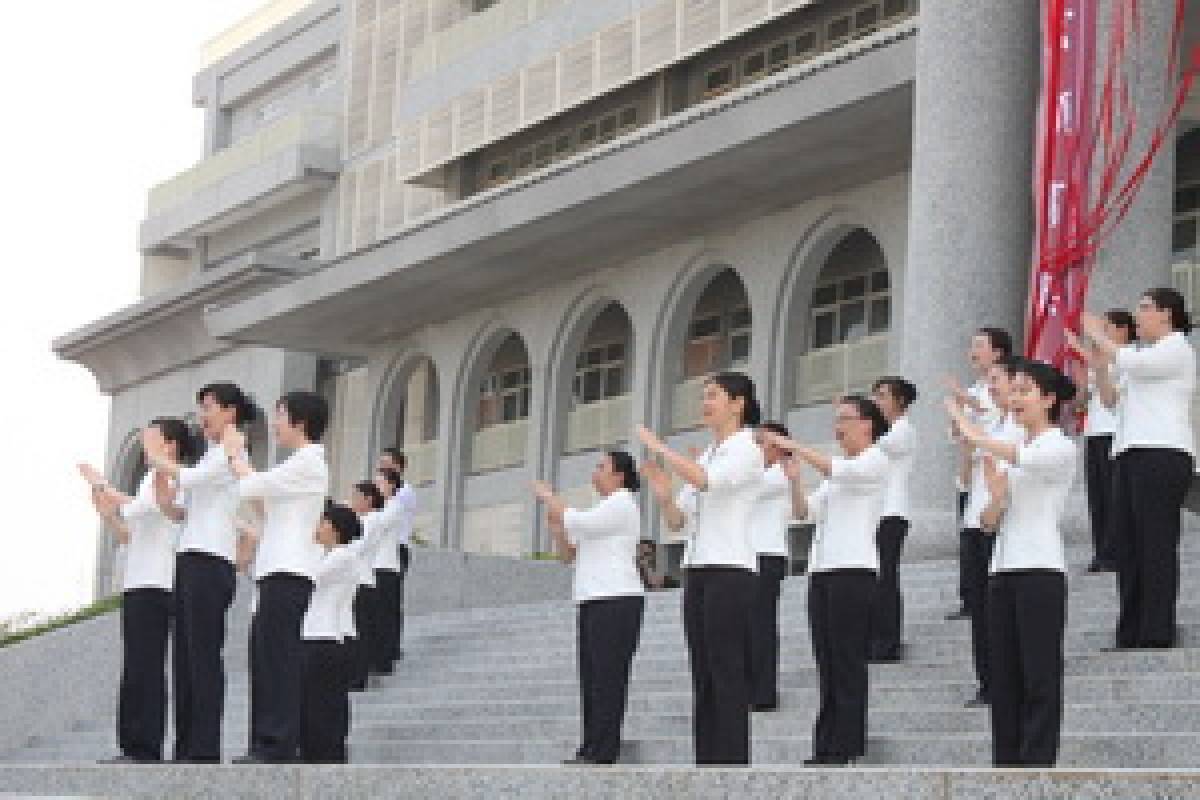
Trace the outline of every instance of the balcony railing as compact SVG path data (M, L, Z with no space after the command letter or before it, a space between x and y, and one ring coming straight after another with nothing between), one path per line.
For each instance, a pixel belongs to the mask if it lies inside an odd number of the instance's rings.
M492 425L482 429L475 434L472 450L471 468L473 472L481 472L519 465L524 462L527 448L528 423L525 419L512 422Z
M315 0L272 0L201 45L201 68L210 66L272 28L276 25L312 4Z
M148 215L152 216L175 207L225 179L264 163L269 159L290 148L306 144L336 147L340 137L340 117L335 114L312 111L302 111L285 117L253 133L170 179L152 188L148 196Z
M630 402L628 395L623 395L581 405L569 412L567 421L566 452L576 452L611 445L629 438L631 425Z
M446 65L544 15L566 0L501 0L485 10L468 15L452 26L434 35L412 50L412 59L409 75L410 80Z
M830 402L837 396L849 393L867 391L875 380L887 371L889 337L884 333L850 343L820 349L798 357L796 364L795 402L799 405L812 405Z

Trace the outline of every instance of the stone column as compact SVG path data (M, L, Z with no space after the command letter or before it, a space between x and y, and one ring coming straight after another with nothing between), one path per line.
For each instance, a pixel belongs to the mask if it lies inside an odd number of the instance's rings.
M1120 306L1132 310L1142 292L1149 288L1171 285L1171 237L1175 180L1175 137L1172 132L1160 150L1127 216L1105 244L1097 260L1089 286L1088 308L1097 312ZM1139 126L1130 149L1129 163L1131 169L1147 150L1151 133L1167 108L1166 81L1169 55L1166 48L1174 21L1175 0L1142 0L1141 7L1143 29L1138 48L1141 81L1133 89L1132 99ZM1101 0L1100 48L1106 47L1112 0ZM1101 56L1097 81L1102 83L1104 64ZM1127 167L1122 183L1129 172Z
M941 378L951 372L966 380L965 352L972 332L982 325L1003 326L1020 339L1030 266L1033 213L1031 185L1035 116L1039 76L1039 3L964 3L959 0L923 0L916 72L913 155L906 276L901 293L903 373L916 383L922 396L912 413L923 444L912 480L914 510L909 555L953 554L957 546L953 448L941 402Z

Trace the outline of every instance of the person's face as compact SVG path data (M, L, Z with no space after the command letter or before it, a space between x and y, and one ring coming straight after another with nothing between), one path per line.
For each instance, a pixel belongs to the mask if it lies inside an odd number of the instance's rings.
M236 407L222 407L211 394L205 394L201 399L199 406L199 416L203 433L209 441L219 441L228 425L236 423Z
M389 498L393 495L394 488L391 482L381 473L377 473L374 480L376 486L382 494L385 499Z
M398 470L398 464L390 453L384 453L379 456L378 465L378 469L389 469Z
M997 406L1005 409L1009 408L1009 402L1012 380L1005 368L998 365L992 365L986 373L986 381L990 393Z
M779 462L785 455L781 449L775 445L765 441L764 430L760 428L755 431L754 436L755 441L763 453L765 464L772 465Z
M350 493L349 501L349 505L354 512L360 515L365 514L372 510L371 501L369 497L356 489Z
M1143 296L1139 301L1134 313L1137 337L1142 341L1154 342L1172 331L1169 311L1159 308L1150 296Z
M179 457L179 444L174 440L166 437L161 427L156 425L154 429L157 433L157 437L161 442L167 456L173 461L178 461Z
M999 354L992 346L991 340L986 334L975 334L971 339L968 351L968 358L971 365L977 372L981 372L994 363Z
M1126 327L1116 324L1106 318L1104 327L1107 338L1111 341L1119 345L1126 345L1130 343Z
M902 413L902 409L898 400L893 393L890 385L886 384L880 384L873 389L872 394L872 398L884 414L889 420L893 420Z
M1048 423L1055 400L1054 395L1044 395L1029 375L1017 374L1011 382L1010 406L1015 419L1023 427L1027 429L1042 427Z
M307 440L302 427L292 421L285 405L278 404L272 418L272 432L277 442L283 447L289 449L294 449L304 444Z
M705 425L712 430L722 430L732 425L736 425L742 414L744 403L742 399L734 399L719 385L709 380L703 385L702 394L702 418Z
M338 542L337 532L332 523L327 518L322 517L317 527L316 534L316 539L317 543L327 548L335 547Z
M600 495L606 496L622 487L623 481L622 475L614 468L611 457L606 455L599 460L592 474L592 485Z
M867 448L872 442L871 433L872 429L871 422L860 414L856 406L849 403L839 403L835 408L834 429L835 439L847 455L856 455Z

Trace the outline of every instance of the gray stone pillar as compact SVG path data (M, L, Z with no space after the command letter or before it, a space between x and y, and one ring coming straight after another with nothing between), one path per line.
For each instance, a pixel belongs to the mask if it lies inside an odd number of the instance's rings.
M1172 133L1167 139L1146 177L1135 202L1124 220L1107 241L1098 257L1089 286L1088 308L1097 311L1118 307L1133 309L1142 291L1154 287L1171 285L1171 237L1176 156L1175 137ZM1132 145L1126 175L1146 151L1153 128L1164 114L1168 101L1165 82L1169 55L1166 48L1174 21L1175 0L1143 0L1141 7L1144 27L1139 49L1141 82L1134 87L1132 100L1139 122L1139 128ZM1108 38L1108 22L1113 0L1103 0L1099 40L1102 49ZM1104 60L1101 56L1099 67L1098 85L1103 79Z
M941 401L941 377L950 371L966 381L965 353L972 331L985 324L1007 328L1020 340L1030 267L1033 211L1031 185L1034 131L1039 74L1039 3L964 3L959 0L924 0L921 7L917 65L907 270L901 294L902 331L901 356L904 373L917 384L922 396L912 414L923 443L912 480L914 515L909 556L950 555L957 547L953 454Z

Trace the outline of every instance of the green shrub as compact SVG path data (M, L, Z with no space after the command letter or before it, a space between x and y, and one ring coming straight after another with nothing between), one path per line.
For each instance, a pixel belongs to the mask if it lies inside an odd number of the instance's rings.
M0 648L24 641L46 633L114 611L120 608L121 602L121 594L116 594L74 611L66 613L34 626L16 631L0 633Z

